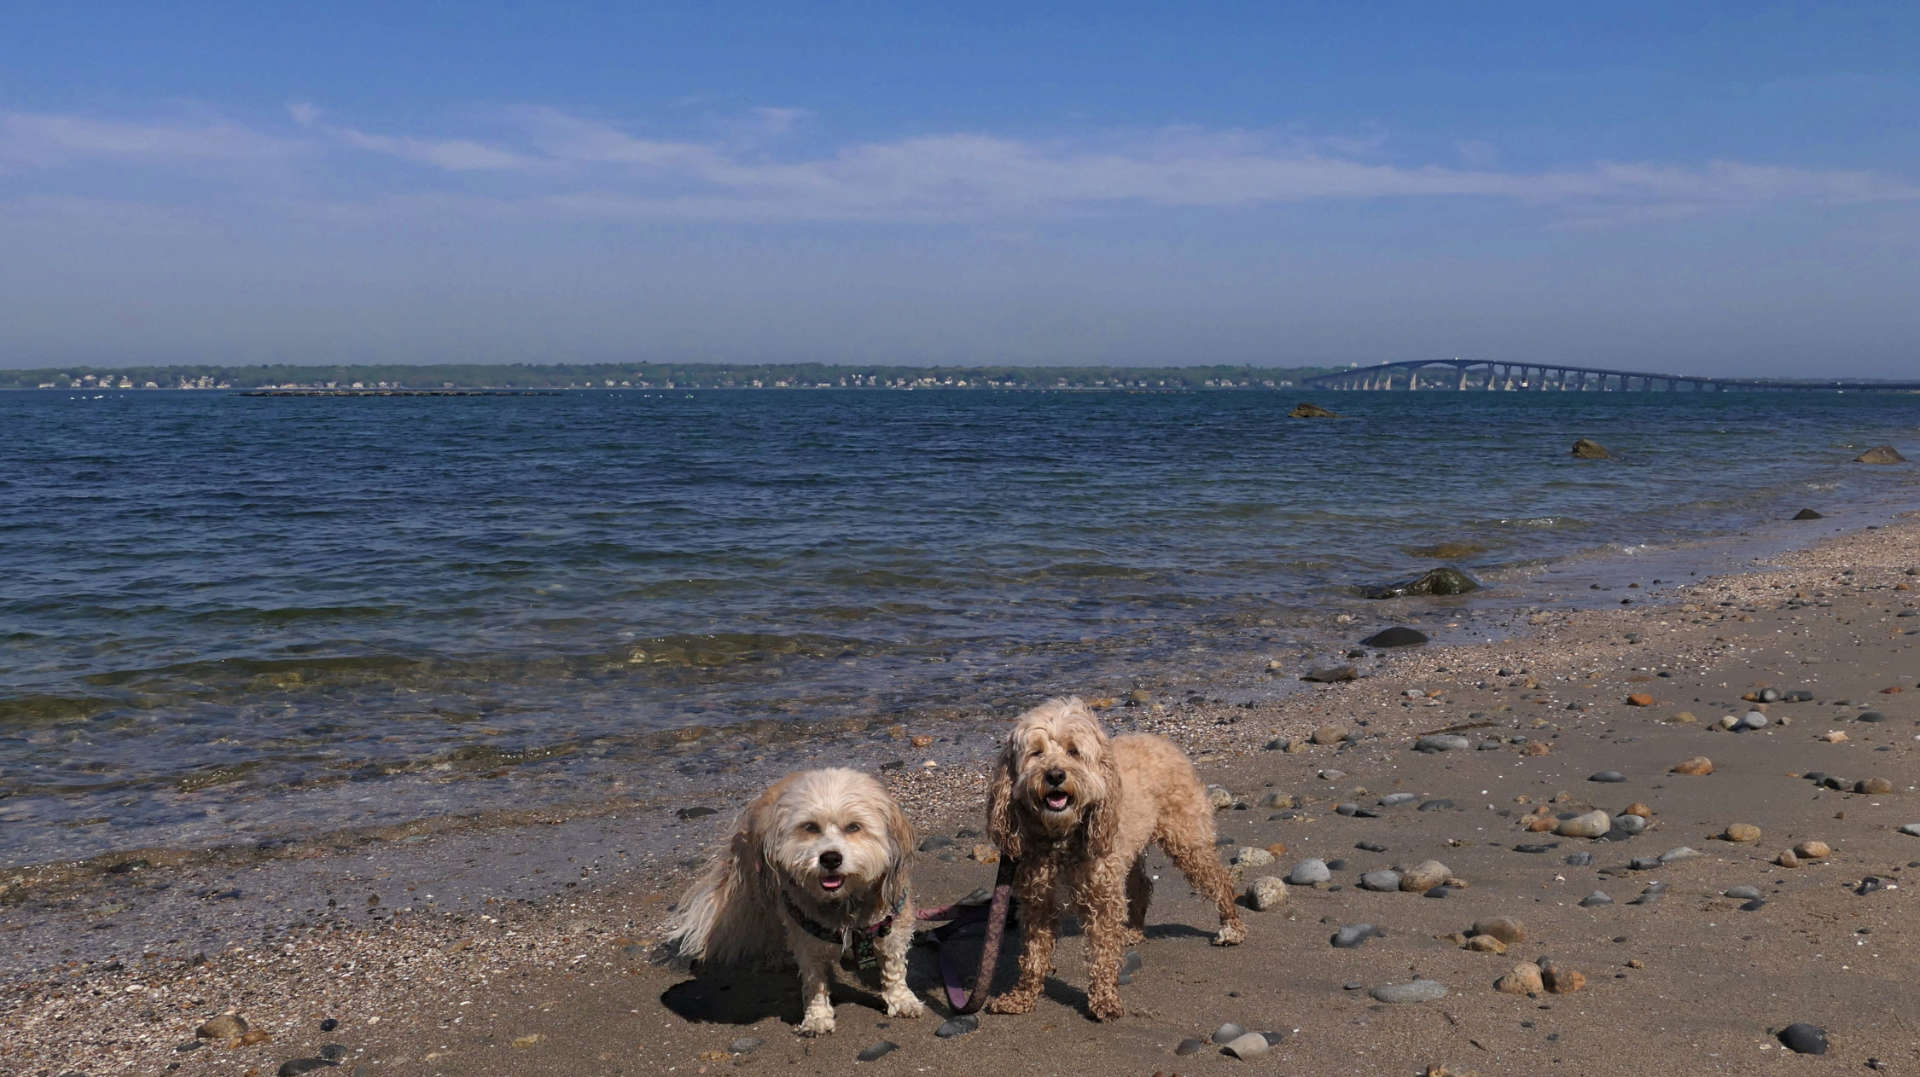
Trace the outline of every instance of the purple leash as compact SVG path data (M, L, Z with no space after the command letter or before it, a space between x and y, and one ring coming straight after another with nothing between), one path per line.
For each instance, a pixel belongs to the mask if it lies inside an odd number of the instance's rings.
M916 919L950 922L934 932L936 940L944 941L939 933L986 918L986 926L979 966L970 991L965 985L956 962L944 946L939 949L938 959L946 992L955 1014L970 1014L978 1011L985 1004L996 965L1010 903L1014 865L1003 856L998 870L990 905L952 905L916 912Z

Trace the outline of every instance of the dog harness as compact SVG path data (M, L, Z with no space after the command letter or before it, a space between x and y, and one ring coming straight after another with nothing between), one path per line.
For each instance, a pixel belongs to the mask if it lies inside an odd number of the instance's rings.
M905 907L907 895L903 893L895 902L886 916L873 924L848 930L829 927L812 919L795 903L790 895L783 890L782 897L785 910L798 927L820 941L839 945L844 952L851 944L855 954L857 963L861 968L870 969L877 965L876 941L888 935L896 918Z

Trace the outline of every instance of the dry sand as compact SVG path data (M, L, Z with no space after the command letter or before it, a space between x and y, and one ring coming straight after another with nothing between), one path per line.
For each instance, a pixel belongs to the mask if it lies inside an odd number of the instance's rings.
M1911 520L1840 537L1762 567L1607 611L1544 614L1524 639L1396 652L1362 679L1251 708L1196 699L1111 705L1110 725L1165 733L1192 751L1203 775L1248 806L1219 812L1220 832L1236 846L1286 846L1276 863L1244 873L1284 875L1305 856L1344 861L1326 887L1293 886L1282 907L1247 914L1250 941L1230 950L1207 945L1208 912L1155 853L1161 883L1122 1021L1101 1025L1085 1016L1081 945L1067 939L1041 1009L1026 1017L983 1016L977 1032L940 1040L944 1004L919 1021L888 1020L851 974L836 994L839 1032L812 1042L791 1035L798 993L785 975L698 982L645 960L663 912L688 873L676 860L621 862L621 815L370 842L376 851L144 868L83 887L22 889L0 911L0 941L70 932L74 960L21 964L0 998L0 1074L298 1072L299 1059L337 1056L342 1074L560 1074L773 1072L984 1073L1472 1072L1593 1074L1920 1071L1920 956L1914 914L1920 839L1897 828L1920 822L1919 524ZM310 913L291 900L247 942L191 956L157 938L107 960L81 944L92 921L178 915L296 871L338 902ZM990 882L994 869L971 858L985 777L976 759L886 775L925 835L958 838L954 847L916 857L916 892L934 904ZM1530 833L1528 812L1619 811L1634 801L1651 807L1652 826L1624 842ZM1357 889L1360 872L1439 858L1466 885L1442 899ZM1492 989L1517 961L1544 958L1586 977L1583 990L1529 998ZM1174 1049L1228 1021L1285 1036L1257 1061ZM418 888L459 873L500 882L492 905L440 910ZM1506 956L1470 951L1449 936L1494 915L1522 920L1526 935ZM1769 704L1765 729L1734 734L1715 727L1763 686L1813 699ZM195 1038L202 1021L232 1010L269 1038L247 1045ZM1446 984L1444 999L1389 1006L1367 990L1418 977ZM1774 1032L1795 1021L1824 1027L1832 1045L1821 1057L1789 1053ZM1412 750L1417 736L1454 727L1474 746L1431 755ZM1887 780L1890 794L1823 789L1805 773ZM687 852L720 837L722 815L678 822ZM1338 746L1267 749L1329 724L1354 733ZM1793 868L1775 864L1778 853L1808 839L1829 843L1832 855ZM929 948L916 948L911 983L930 1001L938 996ZM1354 949L1328 945L1339 926L1367 922L1385 933ZM1628 865L1683 845L1702 855L1641 871ZM1710 756L1710 776L1670 774L1683 758ZM1765 902L1748 912L1724 890L1754 886ZM1733 822L1760 828L1756 843L1719 839ZM869 1064L854 1056L883 1039L899 1048ZM1260 806L1270 793L1299 798L1293 812ZM1629 904L1656 880L1667 885L1656 903ZM540 881L521 902L507 879ZM1415 793L1413 803L1379 807L1390 793ZM1597 889L1614 904L1580 906ZM1377 815L1340 815L1343 802Z

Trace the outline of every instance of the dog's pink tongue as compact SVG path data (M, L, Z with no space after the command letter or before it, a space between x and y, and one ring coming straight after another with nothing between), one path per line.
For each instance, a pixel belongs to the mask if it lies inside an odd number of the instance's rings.
M1048 794L1047 801L1049 807L1055 809L1060 809L1065 807L1068 802L1068 795L1064 793Z
M841 876L821 876L820 883L823 889L830 891L839 889L845 879Z

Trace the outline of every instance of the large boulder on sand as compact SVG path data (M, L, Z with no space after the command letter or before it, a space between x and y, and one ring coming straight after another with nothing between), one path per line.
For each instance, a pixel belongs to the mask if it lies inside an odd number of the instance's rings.
M1340 417L1337 413L1314 404L1303 402L1296 405L1289 414L1288 418L1336 418Z
M1449 566L1441 566L1430 570L1417 578L1398 582L1369 590L1365 596L1371 599L1384 599L1409 596L1444 595L1459 595L1479 589L1480 585L1475 579L1463 571Z
M1613 453L1598 443L1585 438L1580 438L1574 444L1571 451L1572 456L1579 459L1608 459L1613 458Z
M1883 445L1868 449L1855 458L1854 462L1873 464L1890 464L1904 462L1906 458L1890 445Z

